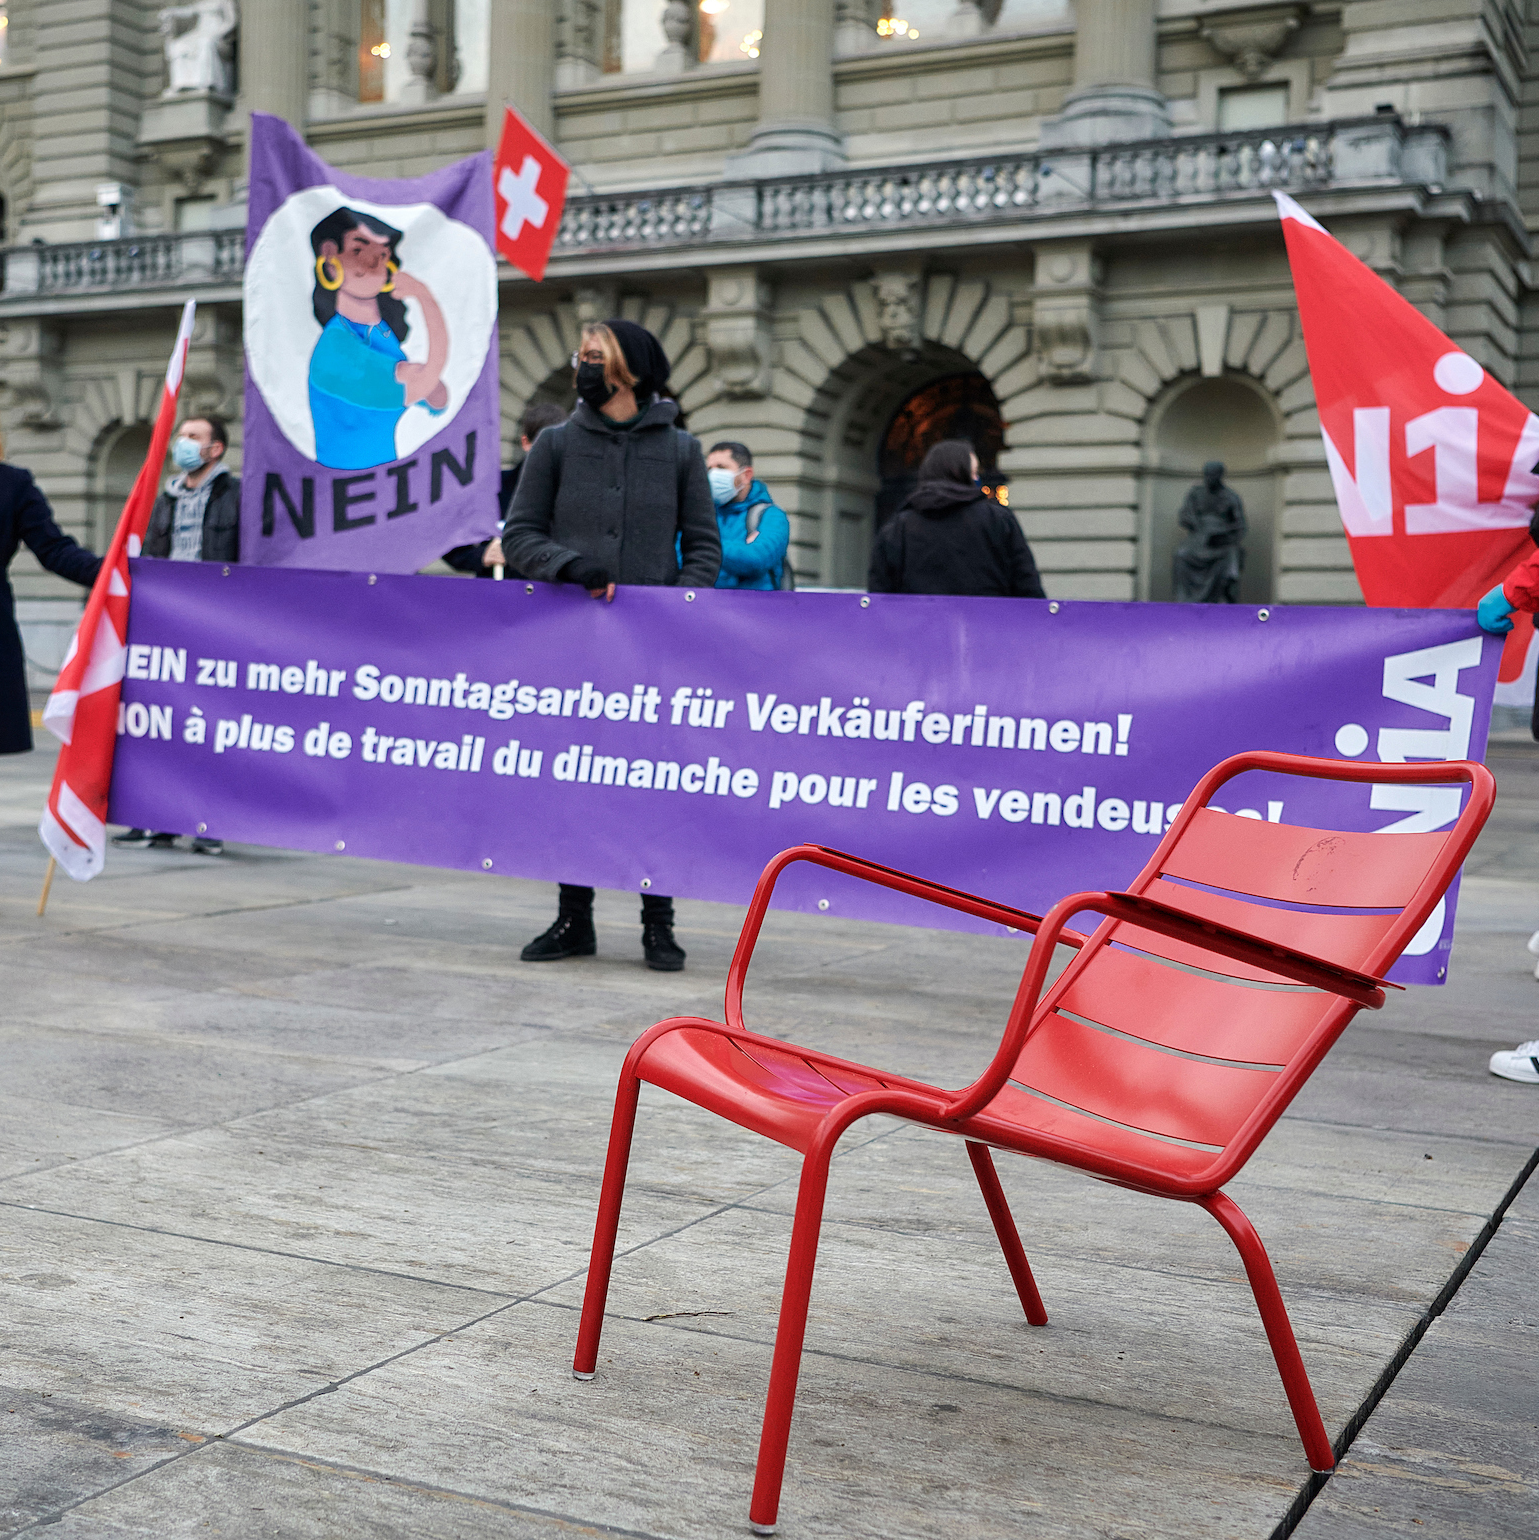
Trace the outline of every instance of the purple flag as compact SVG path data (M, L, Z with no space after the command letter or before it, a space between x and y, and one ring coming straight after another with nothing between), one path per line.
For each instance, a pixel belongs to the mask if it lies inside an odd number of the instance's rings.
M241 533L241 561L255 565L414 572L455 546L496 533L501 421L496 347L497 294L490 151L417 179L387 181L346 175L321 161L286 121L254 112L244 297L246 376Z
M1039 913L1069 891L1122 887L1140 870L1198 778L1224 756L1259 749L1391 762L1482 757L1502 640L1483 636L1469 611L1173 605L622 588L611 606L568 587L138 561L110 816L117 823L292 847L744 904L773 854L802 841L826 844ZM1233 816L1344 830L1434 832L1458 819L1460 787L1348 785L1252 772L1226 785L1215 803ZM996 927L819 870L792 867L777 890L785 908L998 932ZM1396 969L1396 978L1435 984L1445 977L1455 901L1451 892Z

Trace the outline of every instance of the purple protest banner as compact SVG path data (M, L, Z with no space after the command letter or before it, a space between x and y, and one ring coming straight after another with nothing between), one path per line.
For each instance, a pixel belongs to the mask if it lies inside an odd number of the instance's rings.
M1483 637L1469 612L1137 604L624 588L608 606L573 588L137 561L111 816L114 822L282 846L744 904L769 857L798 841L820 842L1039 913L1065 892L1124 885L1140 868L1197 778L1224 756L1250 748L1395 761L1483 756L1501 640ZM1352 786L1251 773L1226 786L1220 805L1232 815L1344 830L1430 831L1452 825L1462 805L1460 788ZM778 891L782 907L998 932L998 928L809 868L792 868ZM1445 977L1454 915L1450 894L1395 975L1431 984Z
M497 294L490 151L414 180L378 180L347 175L323 163L284 120L254 112L244 297L246 373L241 540L241 561L257 565L414 572L453 547L496 533L501 421L496 350Z

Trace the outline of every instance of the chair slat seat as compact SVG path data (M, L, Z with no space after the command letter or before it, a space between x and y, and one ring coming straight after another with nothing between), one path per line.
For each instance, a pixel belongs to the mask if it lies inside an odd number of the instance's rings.
M1198 915L1245 931L1256 937L1349 966L1360 967L1399 920L1399 911L1375 913L1315 913L1246 902L1240 898L1157 879L1141 889L1145 895Z
M1216 1153L1222 1150L1277 1081L1277 1071L1189 1058L1124 1037L1119 1039L1055 1012L1036 1024L1010 1076L1015 1083L1116 1123L1164 1137L1208 1146Z
M1259 897L1308 905L1378 909L1404 907L1450 838L1446 833L1402 834L1352 833L1249 820L1201 806L1183 830L1180 842L1163 855L1159 869L1166 875L1218 886L1231 886Z
M1045 1327L1048 1318L989 1151L1000 1150L1052 1161L1154 1196L1198 1203L1220 1223L1239 1250L1311 1469L1329 1471L1335 1458L1263 1243L1221 1186L1240 1170L1358 1009L1383 1005L1386 972L1433 911L1492 809L1494 780L1476 763L1370 765L1254 752L1229 759L1205 775L1127 892L1071 894L1039 918L831 850L806 845L781 853L760 878L727 979L726 1024L688 1016L660 1022L633 1045L621 1074L573 1373L594 1377L640 1086L647 1081L804 1156L749 1521L762 1534L775 1526L831 1156L839 1137L861 1117L880 1112L961 1136L1028 1322ZM742 1014L743 981L780 871L799 860L1034 933L1000 1046L971 1084L951 1091L750 1032ZM1207 805L1228 779L1256 771L1360 783L1464 783L1470 795L1451 832L1422 835L1342 833L1229 816ZM1059 943L1079 950L1050 988L1050 961ZM1091 935L1069 929L1068 921L1087 911L1104 917Z
M636 1064L639 1078L682 1097L733 1122L805 1154L826 1114L853 1095L895 1088L936 1098L935 1089L916 1082L851 1065L832 1057L779 1045L751 1035L734 1034L713 1021L682 1019L654 1038Z
M1042 1159L1096 1173L1149 1192L1166 1192L1185 1189L1212 1169L1217 1158L1212 1150L1159 1138L1149 1132L1122 1126L1007 1083L984 1112L966 1122L964 1133L996 1149Z
M1097 955L1094 968L1071 970L1050 1000L1056 1007L1168 1048L1244 1063L1278 1066L1286 1062L1338 1001L1306 986L1269 984L1258 988L1171 966L1145 954L1109 945ZM1169 939L1149 937L1151 944L1170 945Z

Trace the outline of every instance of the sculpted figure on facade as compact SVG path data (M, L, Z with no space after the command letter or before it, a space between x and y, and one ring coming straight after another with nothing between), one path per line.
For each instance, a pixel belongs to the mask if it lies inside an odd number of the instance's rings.
M211 91L224 95L234 95L233 65L235 35L239 20L236 0L198 0L192 4L164 7L157 15L163 36L168 75L167 96L194 91Z
M908 357L917 356L920 338L920 313L922 281L919 273L911 269L897 269L878 273L873 278L878 308L878 316L884 347Z
M1179 521L1188 536L1174 554L1174 597L1178 602L1229 603L1238 602L1247 526L1242 499L1223 484L1224 464L1213 460L1203 466L1203 483L1192 486L1179 512Z

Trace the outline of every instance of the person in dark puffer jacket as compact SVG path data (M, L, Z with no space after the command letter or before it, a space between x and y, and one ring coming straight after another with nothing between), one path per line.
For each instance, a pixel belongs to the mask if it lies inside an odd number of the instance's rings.
M671 364L656 338L636 323L614 319L584 326L574 366L579 403L568 421L542 430L525 459L502 541L509 567L539 581L579 583L596 599L612 602L617 585L677 585L712 588L721 563L721 545L704 461L697 442L677 427L678 406L664 395ZM521 950L522 961L552 961L596 953L592 887L562 883L556 922ZM672 898L645 893L642 898L643 949L647 967L660 971L681 971L687 956L674 939Z
M950 439L932 447L920 465L919 484L901 511L879 532L873 549L867 586L871 592L1046 598L1032 554L1016 517L985 496L978 481L979 463L970 443Z

